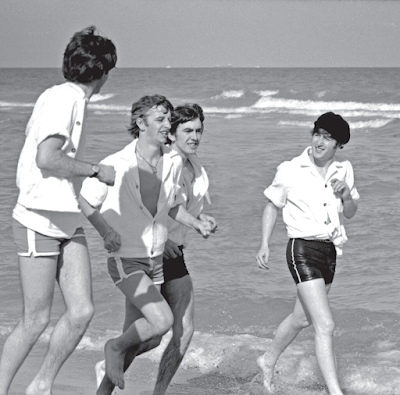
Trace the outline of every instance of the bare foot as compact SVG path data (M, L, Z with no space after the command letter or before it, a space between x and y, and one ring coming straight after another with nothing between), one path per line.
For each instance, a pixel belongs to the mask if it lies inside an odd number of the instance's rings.
M264 375L264 381L263 383L265 388L269 394L273 394L275 390L272 380L274 371L274 367L272 366L271 365L271 361L269 361L267 353L265 353L257 359L257 364L262 371Z
M97 389L99 390L104 378L105 374L105 360L101 360L103 361L99 361L95 366L96 381L97 385ZM112 395L116 395L117 393L115 389L113 384L111 388L106 392ZM103 389L104 388L100 389L103 390Z
M124 365L124 359L125 355L119 350L114 347L115 339L110 339L112 340L107 341L105 345L105 362L106 360L105 367L106 373L108 377L113 384L121 389L124 389L124 373L123 369Z
M25 395L51 395L51 390L47 388L45 388L41 385L37 385L34 380L27 388L25 393L27 394Z

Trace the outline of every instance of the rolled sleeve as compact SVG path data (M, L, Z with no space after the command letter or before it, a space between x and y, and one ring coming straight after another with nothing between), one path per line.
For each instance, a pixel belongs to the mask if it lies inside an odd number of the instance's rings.
M287 198L287 187L283 181L287 181L287 167L288 169L287 161L278 166L276 174L274 179L272 183L269 187L264 190L264 194L276 207L281 208L285 206Z
M108 190L108 186L95 178L86 178L83 183L81 191L81 196L93 207L98 207L102 205L107 196Z
M351 196L353 200L359 200L360 196L355 186L354 175L353 167L349 161L347 161L346 166L346 172L345 181L349 187Z

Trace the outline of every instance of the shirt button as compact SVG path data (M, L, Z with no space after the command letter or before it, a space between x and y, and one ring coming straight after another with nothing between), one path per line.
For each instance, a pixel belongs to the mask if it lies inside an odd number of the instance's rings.
M327 221L325 221L324 224L327 225Z
M325 188L327 188L327 184L325 184Z
M79 126L80 124L81 126L81 122L79 121L77 121L76 124L77 125Z
M75 150L77 149L73 148L70 150L74 153L77 151Z
M324 206L327 206L327 203L324 203Z
M142 205L141 207L140 205L140 209L143 209Z
M137 190L139 188L137 184L136 187Z

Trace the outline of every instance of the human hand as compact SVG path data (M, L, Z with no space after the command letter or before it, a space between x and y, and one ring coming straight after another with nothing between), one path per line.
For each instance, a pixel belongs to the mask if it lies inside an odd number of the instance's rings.
M211 225L212 226L211 233L215 233L218 229L217 221L211 216L207 214L203 213L201 213L198 218L203 221L208 221Z
M108 233L104 239L104 247L109 253L118 251L120 248L121 244L121 240L120 236L117 232L112 229L111 228L111 232Z
M99 166L100 170L96 177L98 180L106 184L106 185L113 186L115 181L115 170L113 166L106 165L102 164L97 165Z
M335 178L331 180L331 186L333 190L333 192L337 195L343 200L347 200L351 199L350 189L346 182L339 180Z
M174 242L172 240L168 239L165 245L164 254L163 252L163 257L167 259L174 258L175 258L182 255L182 253L178 247L178 245Z
M268 264L270 251L268 246L261 246L260 250L259 251L256 256L257 264L259 268L269 270L269 268Z
M203 236L203 238L207 239L210 235L212 231L213 227L212 228L212 223L208 222L209 221L204 221L196 219L195 221L194 219L193 225L192 225L195 230Z

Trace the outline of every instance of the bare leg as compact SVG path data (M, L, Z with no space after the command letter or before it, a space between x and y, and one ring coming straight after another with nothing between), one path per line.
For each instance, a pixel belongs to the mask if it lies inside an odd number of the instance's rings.
M171 308L174 318L173 330L172 337L168 345L163 354L160 365L158 376L153 395L164 395L188 348L193 335L194 329L193 321L194 317L194 299L192 282L190 276L186 276L166 282L162 287L162 292L164 296Z
M335 357L333 347L333 334L335 326L331 312L323 280L317 279L298 284L298 289L303 303L311 318L315 331L315 341L317 361L328 388L330 395L343 395L341 388L339 383Z
M84 237L80 237L69 240L62 247L59 262L59 282L66 306L66 310L57 323L52 333L48 350L43 363L38 373L28 388L26 394L31 395L37 394L46 395L51 394L52 387L57 374L63 364L75 349L85 332L94 313L94 309L92 300L91 277L91 269L86 241Z
M297 293L297 297L293 313L292 313L279 325L271 345L270 350L258 358L257 362L264 374L264 387L271 393L275 392L272 382L275 366L280 356L283 352L292 342L295 339L302 329L311 325L312 321L307 309L303 305L302 298L298 288ZM328 293L332 284L328 284L325 288L324 292Z
M41 334L49 323L51 307L53 298L58 256L44 257L36 257L19 257L19 263L22 294L24 307L22 319L18 323L5 342L0 363L0 394L7 394L12 381L20 367Z
M122 335L107 342L105 347L106 365L106 375L96 394L109 394L110 385L106 386L108 380L123 390L124 382L123 374L127 364L125 361L127 351L132 348L137 349L140 344L157 339L166 333L173 324L173 317L169 307L157 288L148 276L143 273L138 273L126 279L121 283L118 286L126 297L130 311L126 314L134 315L133 319L125 318L133 323L126 328Z

